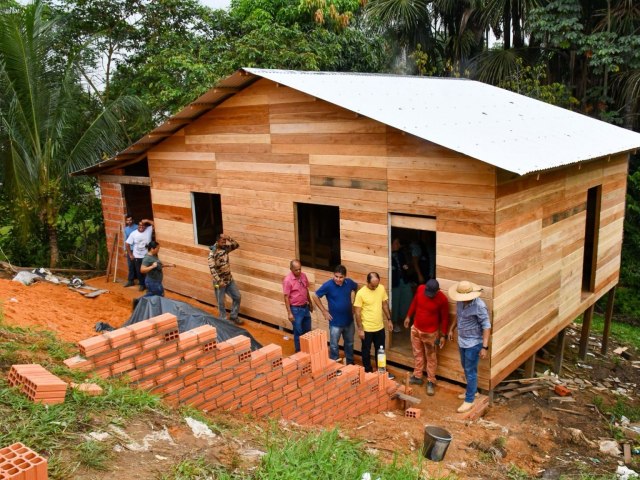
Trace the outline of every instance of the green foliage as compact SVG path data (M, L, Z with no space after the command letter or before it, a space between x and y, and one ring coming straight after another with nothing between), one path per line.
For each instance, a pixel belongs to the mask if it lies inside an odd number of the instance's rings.
M182 480L205 479L211 478L217 480L242 480L252 478L241 473L230 473L221 468L208 463L203 457L196 457L183 460L172 467L169 473L163 474L158 478L161 480Z
M392 463L386 464L369 454L363 452L361 444L341 437L335 428L334 430L311 433L301 437L297 435L283 436L281 432L270 432L268 451L264 457L261 465L254 475L256 480L306 480L312 478L319 480L332 480L338 478L362 478L362 473L369 472L372 478L383 478L387 480L403 480L419 478L421 457L419 457L416 465L406 459L402 460L395 458Z
M110 458L111 454L110 446L99 442L89 440L76 445L76 452L79 464L87 468L104 471L108 470L107 464Z
M611 325L611 336L621 343L631 345L636 349L640 349L640 326L627 323L619 322L614 320ZM594 314L592 319L591 330L596 333L602 333L604 329L604 319L602 315ZM577 323L582 324L582 318L577 319Z
M515 62L516 64L516 70L512 76L507 80L500 82L498 86L548 103L566 108L570 108L578 104L578 101L570 95L570 91L565 85L555 82L551 84L544 83L546 76L545 66L541 63L534 66L524 66L522 58L517 58Z
M581 42L584 26L581 21L581 8L579 2L575 0L555 0L549 2L543 7L536 8L532 9L530 16L528 20L531 31L535 33L537 37L542 39L544 47L567 49L574 47Z

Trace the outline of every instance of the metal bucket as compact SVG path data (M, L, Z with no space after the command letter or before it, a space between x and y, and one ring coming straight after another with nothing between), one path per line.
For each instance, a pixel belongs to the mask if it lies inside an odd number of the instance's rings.
M445 455L452 438L451 434L446 430L442 428L433 426L425 426L424 435L424 443L422 452L424 457L433 461L442 461Z

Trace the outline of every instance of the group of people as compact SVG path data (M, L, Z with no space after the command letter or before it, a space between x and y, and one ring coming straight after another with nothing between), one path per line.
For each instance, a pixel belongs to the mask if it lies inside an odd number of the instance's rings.
M365 285L359 288L356 282L349 278L344 265L335 266L332 278L323 283L313 295L299 259L293 259L289 266L290 272L283 278L282 287L287 316L293 331L295 352L300 351L300 336L311 331L314 306L321 312L329 325L329 357L334 360L339 360L339 342L342 337L346 363L354 365L354 341L356 332L362 343L362 363L366 372L372 372L371 346L377 351L385 345L386 330L392 331L398 329L399 317L392 315L387 292L377 272L369 272ZM409 383L422 385L424 370L427 378L426 393L431 396L435 394L438 349L444 348L446 341L452 341L457 327L460 358L467 384L458 413L472 409L477 392L479 360L487 357L491 327L487 307L480 297L482 289L469 281L461 281L448 288L449 298L456 302L456 316L449 325L449 300L434 277L418 286L406 312L402 312L405 328L410 328L414 367ZM129 274L126 286L132 286L137 278L140 290L147 290L146 295L164 295L162 269L176 265L161 262L158 255L160 245L152 239L153 221L142 219L135 228L132 217L127 216L125 230ZM220 233L208 256L208 264L212 277L220 319L226 320L225 296L231 297L230 321L238 325L244 322L239 316L241 295L231 273L229 253L239 248L239 244L228 235ZM400 253L398 240L393 240L393 266L400 273L407 270L404 256ZM392 270L392 287L395 304L396 288L405 288L403 275L396 275L397 283ZM321 299L326 297L327 309Z

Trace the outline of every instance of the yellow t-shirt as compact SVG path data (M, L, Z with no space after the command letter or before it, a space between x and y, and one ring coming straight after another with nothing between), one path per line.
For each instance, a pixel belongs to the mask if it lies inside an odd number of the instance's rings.
M375 332L384 328L383 313L382 305L384 301L388 300L388 296L384 286L380 285L374 290L365 285L357 292L354 303L354 307L361 307L361 319L364 331L369 332Z

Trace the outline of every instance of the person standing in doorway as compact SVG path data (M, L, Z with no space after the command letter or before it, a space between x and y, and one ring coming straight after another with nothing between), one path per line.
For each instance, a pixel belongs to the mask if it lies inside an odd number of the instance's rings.
M404 322L404 326L408 329L413 316L413 325L411 329L411 342L414 358L414 372L409 381L413 384L422 385L423 372L426 363L427 380L426 393L431 396L435 394L437 363L437 348L444 348L446 335L448 331L448 299L439 289L439 282L434 279L429 279L425 285L419 285Z
M354 345L353 295L357 290L357 283L351 279L346 277L347 271L343 265L338 265L334 270L333 278L325 282L315 293L313 300L315 304L329 324L330 349L329 355L332 360L339 360L339 342L341 335L344 342L344 348L347 365L354 364L353 350ZM324 306L321 300L325 295L327 298L328 311Z
M388 303L388 296L385 288L380 283L380 278L377 272L370 272L367 276L367 284L358 290L354 303L355 317L359 336L362 341L362 360L365 372L373 372L370 355L371 346L373 343L375 352L385 345L385 323L382 317L386 318L386 324L390 330L394 328L391 319L391 314ZM391 379L395 378L392 374L388 373Z
M453 331L457 325L458 333L458 342L461 361L467 384L462 405L456 410L460 413L466 412L472 409L477 390L477 375L479 360L487 358L491 325L486 304L479 298L483 289L468 281L460 281L449 288L449 297L456 302L456 317L449 329L449 340L453 340Z
M124 237L124 252L127 260L128 274L127 281L124 287L129 287L134 286L134 281L137 277L136 267L134 259L130 257L128 251L126 247L127 246L126 242L130 235L132 233L138 228L134 223L133 217L129 213L125 217L125 224L123 229ZM138 280L140 284L140 279L138 279Z
M394 238L392 242L392 269L391 273L392 295L392 306L391 310L393 313L392 321L393 325L393 332L397 333L401 332L400 324L405 317L412 299L412 293L410 277L410 266L401 242L399 238Z
M154 222L148 219L143 219L138 224L137 229L130 234L126 242L126 246L129 259L135 262L136 275L139 282L139 290L141 291L145 290L145 277L141 270L142 261L147 252L146 246L152 239Z
M239 325L245 323L238 317L239 313L241 298L240 292L232 276L230 268L229 253L239 248L239 244L229 236L223 233L220 233L215 244L210 247L210 252L208 256L208 265L213 278L213 282L220 319L226 320L225 296L229 295L232 300L232 307L229 315L232 322Z
M301 263L297 258L290 262L290 273L286 275L283 281L283 287L284 301L287 311L288 319L292 324L294 339L294 344L295 352L300 352L300 336L310 331L312 325L311 312L313 312L313 304L311 300L309 289L309 282L306 274L302 272Z

